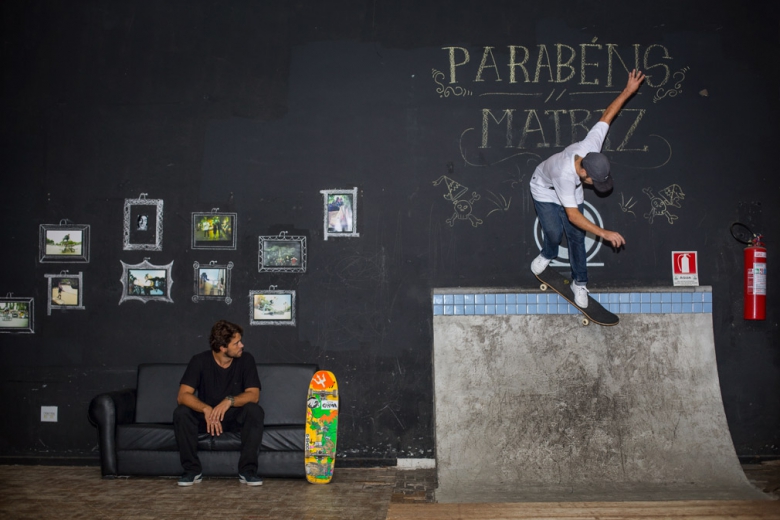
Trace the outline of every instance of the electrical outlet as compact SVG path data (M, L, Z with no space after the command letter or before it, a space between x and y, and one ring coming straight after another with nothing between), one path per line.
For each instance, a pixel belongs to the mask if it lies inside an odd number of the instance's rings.
M41 406L41 422L58 422L58 406Z

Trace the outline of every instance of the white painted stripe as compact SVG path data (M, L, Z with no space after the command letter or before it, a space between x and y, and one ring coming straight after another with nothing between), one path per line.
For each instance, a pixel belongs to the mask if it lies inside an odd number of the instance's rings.
M397 469L402 470L430 469L434 469L436 465L435 459L409 458L398 458L397 461Z

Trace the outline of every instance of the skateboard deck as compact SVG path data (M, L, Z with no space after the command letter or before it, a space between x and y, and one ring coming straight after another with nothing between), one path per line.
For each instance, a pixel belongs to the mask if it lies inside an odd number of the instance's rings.
M548 266L541 274L536 276L543 284L539 287L545 291L548 287L560 295L584 315L583 324L586 325L591 321L603 326L613 326L618 324L619 320L618 316L605 309L599 302L588 296L588 306L584 309L576 305L570 286L572 282Z
M308 482L315 484L328 484L332 479L336 453L339 402L337 381L333 373L328 371L318 371L313 375L308 391L305 442L305 471Z

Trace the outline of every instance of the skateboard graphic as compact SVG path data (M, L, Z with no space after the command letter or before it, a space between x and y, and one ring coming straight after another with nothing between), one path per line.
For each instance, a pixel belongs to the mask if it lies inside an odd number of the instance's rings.
M313 375L309 388L307 398L307 410L305 440L305 471L308 482L315 484L328 484L332 479L336 453L339 402L337 381L333 373L328 371L318 371Z
M548 266L542 273L536 276L542 283L539 288L544 292L549 288L560 295L584 315L582 322L583 325L588 325L591 321L603 326L613 326L618 324L619 320L618 316L605 309L599 302L588 296L588 306L584 309L576 305L573 298L573 294L570 288L571 282L559 273L553 270Z

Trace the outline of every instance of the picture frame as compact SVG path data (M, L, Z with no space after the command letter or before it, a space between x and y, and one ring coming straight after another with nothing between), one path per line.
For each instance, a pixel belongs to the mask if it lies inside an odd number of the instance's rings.
M63 220L58 224L40 224L39 229L39 263L90 263L90 225L82 224L74 224L67 220Z
M233 302L230 296L231 278L232 270L234 266L233 262L229 262L224 265L219 265L216 261L212 261L207 264L202 265L197 262L193 262L194 278L194 293L192 297L192 302L197 303L202 300L214 300L223 301L229 305Z
M30 297L14 297L10 294L5 297L0 297L0 333L23 334L34 334L34 298Z
M296 291L292 290L275 290L275 286L271 286L272 288L268 290L253 290L249 292L249 305L250 325L271 325L292 326L296 326Z
M136 300L145 303L151 301L157 301L169 303L174 303L171 297L171 289L173 284L172 271L174 261L164 265L156 265L149 263L148 258L138 264L128 264L120 260L123 270L121 281L123 289L119 302L119 306L126 301Z
M338 189L322 190L319 192L323 195L324 209L323 228L324 240L328 240L329 237L358 237L360 236L357 230L357 219L358 187L350 189Z
M236 250L237 238L237 213L219 212L219 208L215 208L208 212L193 212L191 215L191 248L195 250Z
M83 273L73 274L63 270L60 274L44 274L48 281L48 296L47 315L51 315L51 310L84 310L83 299L84 286L83 283Z
M306 273L307 265L307 236L288 236L285 230L277 236L259 236L258 245L258 272Z
M137 199L125 199L124 206L124 217L123 250L135 250L162 251L163 229L163 199L148 199L146 193L141 193Z

